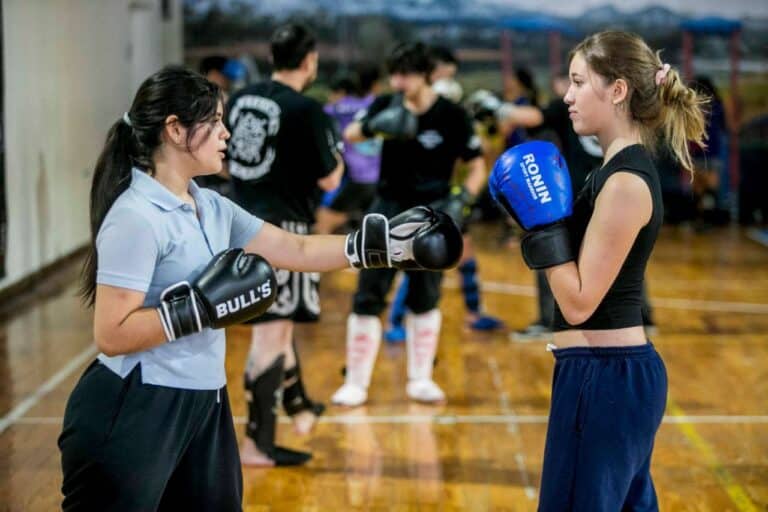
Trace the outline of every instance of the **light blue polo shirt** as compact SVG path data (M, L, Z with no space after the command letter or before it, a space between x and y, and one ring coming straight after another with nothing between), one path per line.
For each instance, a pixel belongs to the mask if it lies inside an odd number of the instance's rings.
M189 191L196 203L197 212L157 181L139 169L133 168L131 186L119 196L106 215L96 239L98 260L96 282L100 284L146 292L144 307L158 307L161 292L169 286L183 280L193 281L215 254L228 248L245 246L261 229L264 222L212 190L201 188L191 181ZM199 333L183 337L142 352L111 357L99 353L98 359L113 371L124 378L141 362L143 383L186 389L207 390L219 389L225 385L225 330L208 328Z

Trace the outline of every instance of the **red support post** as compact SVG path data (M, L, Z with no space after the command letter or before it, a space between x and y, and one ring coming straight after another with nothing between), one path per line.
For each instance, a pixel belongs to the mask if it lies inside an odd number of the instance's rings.
M549 43L549 55L550 79L553 79L561 73L561 34L557 31L551 31L548 33Z
M683 31L682 50L682 59L683 77L686 82L692 81L693 76L693 67L692 63L693 57L693 35L688 31Z
M507 89L508 83L511 79L513 71L513 63L511 33L508 29L503 29L500 37L501 55L501 65L503 86L505 93Z

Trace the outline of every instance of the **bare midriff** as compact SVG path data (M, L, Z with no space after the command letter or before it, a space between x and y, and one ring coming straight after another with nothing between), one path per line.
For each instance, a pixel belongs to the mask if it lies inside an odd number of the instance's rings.
M553 344L558 348L581 347L614 347L644 345L648 342L642 325L624 328L605 330L568 330L555 332L553 336Z

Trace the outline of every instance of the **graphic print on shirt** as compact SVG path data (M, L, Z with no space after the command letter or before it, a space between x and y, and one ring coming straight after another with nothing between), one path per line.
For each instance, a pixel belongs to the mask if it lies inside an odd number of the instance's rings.
M233 126L229 147L230 160L229 167L230 174L243 180L255 180L269 173L276 156L276 149L274 143L274 139L280 128L280 116L281 110L278 104L270 98L252 95L243 95L235 102L229 114L230 126Z
M417 135L417 139L425 149L431 150L437 147L443 142L443 138L439 132L435 130L427 130Z

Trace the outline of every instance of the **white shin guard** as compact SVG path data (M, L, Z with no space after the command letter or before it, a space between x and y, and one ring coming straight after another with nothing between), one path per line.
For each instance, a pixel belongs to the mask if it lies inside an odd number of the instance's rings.
M369 315L359 315L352 313L348 318L347 325L346 354L346 370L345 383L332 397L332 402L336 404L350 406L360 405L367 400L367 389L370 383L373 369L381 340L382 332L381 320L377 316Z
M407 314L406 319L406 344L408 364L408 380L407 393L410 398L421 401L430 402L444 401L445 396L441 389L432 380L432 372L440 333L441 321L441 313L437 308L420 314Z

